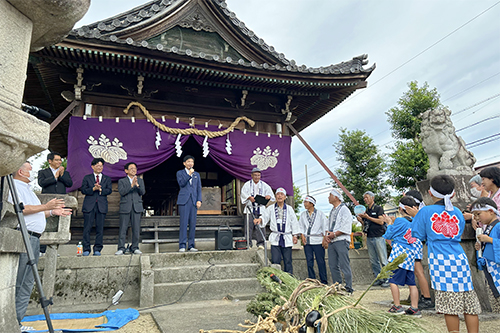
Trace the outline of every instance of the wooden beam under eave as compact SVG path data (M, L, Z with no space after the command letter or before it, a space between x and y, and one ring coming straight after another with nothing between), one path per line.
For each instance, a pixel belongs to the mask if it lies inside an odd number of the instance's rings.
M50 125L50 132L52 132L60 123L75 107L79 105L80 102L75 100L68 105L62 113L58 115L58 116Z

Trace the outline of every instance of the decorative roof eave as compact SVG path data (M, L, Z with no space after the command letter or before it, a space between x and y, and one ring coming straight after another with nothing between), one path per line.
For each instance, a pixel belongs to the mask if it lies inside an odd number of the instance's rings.
M375 69L375 65L365 69L363 65L368 63L366 54L356 57L349 61L315 68L304 65L298 66L294 60L287 60L284 54L276 52L274 47L268 45L252 31L248 29L244 23L237 18L235 13L229 10L224 0L216 0L204 2L216 8L223 19L236 30L240 31L238 35L268 54L272 55L279 63L273 64L265 62L259 64L255 61L249 62L243 59L222 58L218 56L207 55L202 52L198 53L190 50L180 50L176 47L165 47L161 44L151 45L145 40L135 40L130 37L122 38L118 36L123 31L132 29L131 24L140 25L146 25L148 21L152 22L156 17L164 16L166 12L177 9L190 1L202 1L200 0L156 0L105 20L72 30L68 39L87 39L107 43L122 45L130 49L143 48L161 52L172 53L183 56L237 66L248 67L272 71L295 72L310 74L332 75L359 73L370 73ZM117 29L124 26L122 30ZM117 34L113 34L116 30Z
M365 79L369 74L364 73L352 74L348 76L332 77L310 76L306 77L294 75L290 73L281 73L280 78L265 76L261 71L245 72L239 73L228 71L220 67L212 69L205 67L201 64L184 64L173 61L165 61L147 57L67 47L56 45L32 55L38 59L71 68L81 67L103 71L123 73L183 82L188 82L192 84L221 86L225 88L245 89L286 94L313 96L329 90L345 87L351 87L355 89L361 83L365 83ZM300 87L300 91L295 90Z

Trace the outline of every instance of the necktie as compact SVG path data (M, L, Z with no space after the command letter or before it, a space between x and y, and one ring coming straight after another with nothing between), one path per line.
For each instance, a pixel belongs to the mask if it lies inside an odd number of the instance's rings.
M99 186L100 183L99 182L99 175L96 175L96 182Z

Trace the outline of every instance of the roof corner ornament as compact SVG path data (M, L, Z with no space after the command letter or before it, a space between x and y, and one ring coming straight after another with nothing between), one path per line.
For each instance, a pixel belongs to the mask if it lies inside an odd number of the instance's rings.
M238 104L226 98L224 98L225 101L231 104L231 107L233 107L237 109L243 109L243 110L247 109L256 102L247 103L246 100L246 99L248 95L248 90L242 90L242 96L240 100L240 104Z
M81 100L82 94L83 90L84 92L86 88L86 86L82 84L83 82L83 76L84 70L80 65L80 67L76 69L77 75L77 82L74 86L75 100Z

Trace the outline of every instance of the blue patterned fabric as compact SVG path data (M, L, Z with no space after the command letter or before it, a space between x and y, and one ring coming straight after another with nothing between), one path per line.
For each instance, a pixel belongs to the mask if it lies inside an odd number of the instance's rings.
M411 271L414 271L415 254L415 250L410 250L401 246L400 244L396 243L392 243L392 250L388 259L388 262L391 262L402 253L406 253L407 257L403 263L398 266L400 268Z
M447 291L460 292L473 290L473 286L472 282L471 273L467 257L465 253L448 255L442 254L436 254L432 252L429 255L429 267L433 289L443 291Z
M498 264L492 261L486 260L486 264L487 270L490 274L497 290L500 294L500 264Z
M414 244L415 248L415 259L421 260L423 257L423 244L418 238Z

